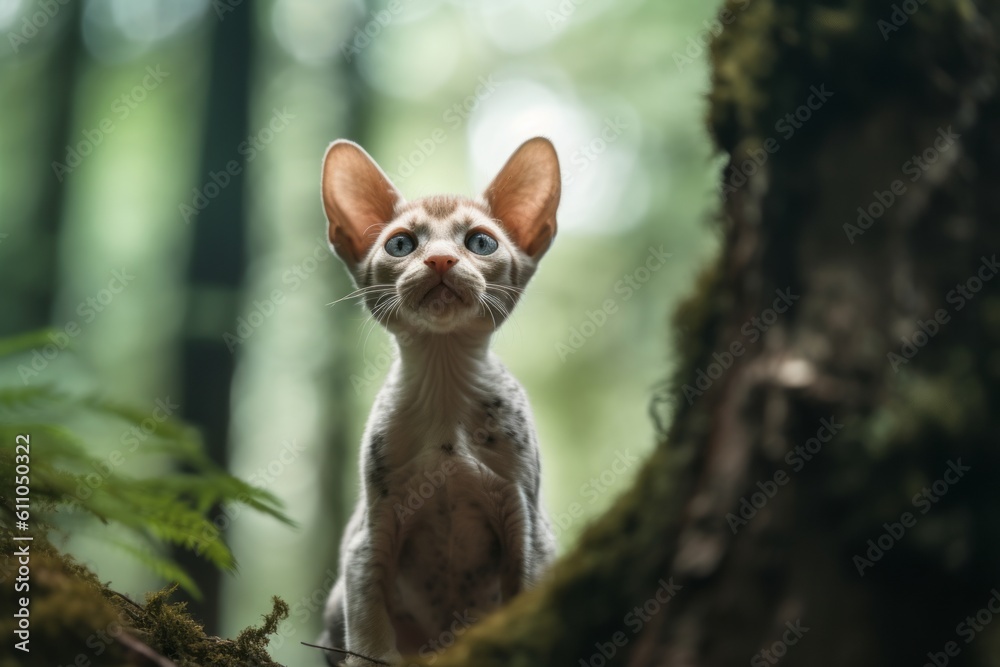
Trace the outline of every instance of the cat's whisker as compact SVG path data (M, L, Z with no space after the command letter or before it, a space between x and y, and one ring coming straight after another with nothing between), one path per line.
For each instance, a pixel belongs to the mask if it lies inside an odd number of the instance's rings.
M391 319L396 316L400 314L401 310L402 310L403 302L402 298L398 298L395 307L388 315L387 319Z
M505 335L504 331L498 327L494 313L494 307L502 316L505 323L510 317L510 312L499 299L495 296L484 292L481 296L482 300L487 306L489 312L494 324L494 330L499 330L501 338Z
M504 303L495 295L490 294L487 292L483 292L483 298L487 300L491 303L495 305L499 311L503 314L505 318L510 316L510 311Z
M487 286L499 288L512 290L520 292L525 292L526 288L518 286L486 281Z
M493 323L494 330L498 329L497 328L497 323L492 310L489 305L485 294L480 294L478 298L479 302L483 307L483 311L489 315Z
M523 293L525 289L512 286L503 285L492 283L487 283L486 288L487 293L492 288L497 290L496 296L501 296L509 300L511 308L516 305L517 301Z
M505 323L509 321L516 330L519 336L522 333L519 324L513 316L512 317L511 311L508 307L497 295L491 294L488 291L483 294L499 310L503 316ZM513 308L514 304L513 300L509 307ZM501 336L504 336L504 330L501 330Z
M367 360L366 351L367 353L367 343L371 335L377 327L378 321L374 320L373 324L368 330L367 334L365 335L362 347L362 359Z
M327 304L328 306L332 306L343 301L367 296L371 294L382 292L390 292L395 290L394 285L373 285L354 290L354 291L338 299Z
M386 295L380 297L375 306L372 307L372 325L369 329L364 341L362 348L362 358L366 357L367 342L371 335L377 327L380 322L379 317L388 314L391 310L401 299L397 294L389 295L388 301L382 302Z
M488 313L492 316L493 314L494 302L490 300L489 295L483 294L480 298ZM494 321L494 325L496 324Z
M504 293L510 293L518 295L518 296L523 294L525 290L522 288L507 285L503 285L495 283L487 283L486 285L487 289L492 288Z
M387 293L380 295L372 306L369 311L369 316L363 321L359 327L359 334L364 335L365 327L371 322L371 329L368 334L364 336L365 344L371 331L378 325L377 315L380 308L383 304L383 300L387 298L392 299L392 294ZM362 350L362 357L364 354L364 347Z
M381 315L385 314L390 307L395 304L399 298L398 295L392 294L381 295L377 300L375 304L371 307L371 311L373 319L378 320Z
M369 292L383 290L389 290L394 289L394 286L390 284L378 284L374 285L371 285L358 288L352 291L340 299L338 299L330 303L336 303L342 300L365 294Z

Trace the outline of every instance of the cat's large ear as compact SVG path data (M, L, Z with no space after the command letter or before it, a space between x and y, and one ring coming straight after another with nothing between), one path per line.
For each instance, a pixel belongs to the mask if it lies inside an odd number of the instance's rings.
M556 215L561 193L561 179L558 158L551 142L543 137L535 137L522 144L513 154L483 194L493 216L498 219L517 245L532 258L538 260L545 252L556 234Z
M402 196L374 160L357 143L342 139L332 143L326 152L322 173L322 197L328 224L328 239L338 254L352 268L366 255L383 226L393 218L397 204L404 202Z

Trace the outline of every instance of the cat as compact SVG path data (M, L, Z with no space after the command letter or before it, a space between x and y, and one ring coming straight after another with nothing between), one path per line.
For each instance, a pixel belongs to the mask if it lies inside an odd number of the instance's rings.
M488 348L493 332L506 320L555 235L561 184L558 156L549 140L536 136L515 151L479 199L437 195L407 202L370 155L352 141L337 140L327 150L322 171L322 195L331 247L346 265L361 297L374 318L394 336L399 352L375 401L363 436L361 456L362 490L341 542L339 577L326 601L322 645L346 649L344 665L368 665L371 659L398 666L404 654L428 657L452 643L468 626L538 582L553 559L556 539L540 503L540 458L532 415L524 390ZM327 652L329 662L336 665L342 654Z

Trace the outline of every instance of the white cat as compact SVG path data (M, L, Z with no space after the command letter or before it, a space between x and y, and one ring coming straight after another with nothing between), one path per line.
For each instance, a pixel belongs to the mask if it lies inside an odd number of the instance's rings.
M346 665L370 665L362 656L397 666L403 653L425 657L450 644L463 629L538 581L554 555L554 537L541 505L539 449L530 408L524 391L488 348L493 332L505 321L554 237L560 193L560 169L555 151L548 139L533 138L518 148L479 200L441 195L407 202L368 154L356 144L342 139L329 146L323 167L322 194L331 245L347 266L372 316L394 335L400 352L369 415L361 450L362 491L341 543L339 578L327 600L323 645L347 649ZM327 657L333 664L342 654L330 652Z

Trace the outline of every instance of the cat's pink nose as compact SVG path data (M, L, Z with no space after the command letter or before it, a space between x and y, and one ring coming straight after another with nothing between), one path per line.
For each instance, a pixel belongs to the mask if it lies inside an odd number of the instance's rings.
M445 255L437 255L428 257L423 262L440 275L444 274L454 266L458 261L457 257Z

